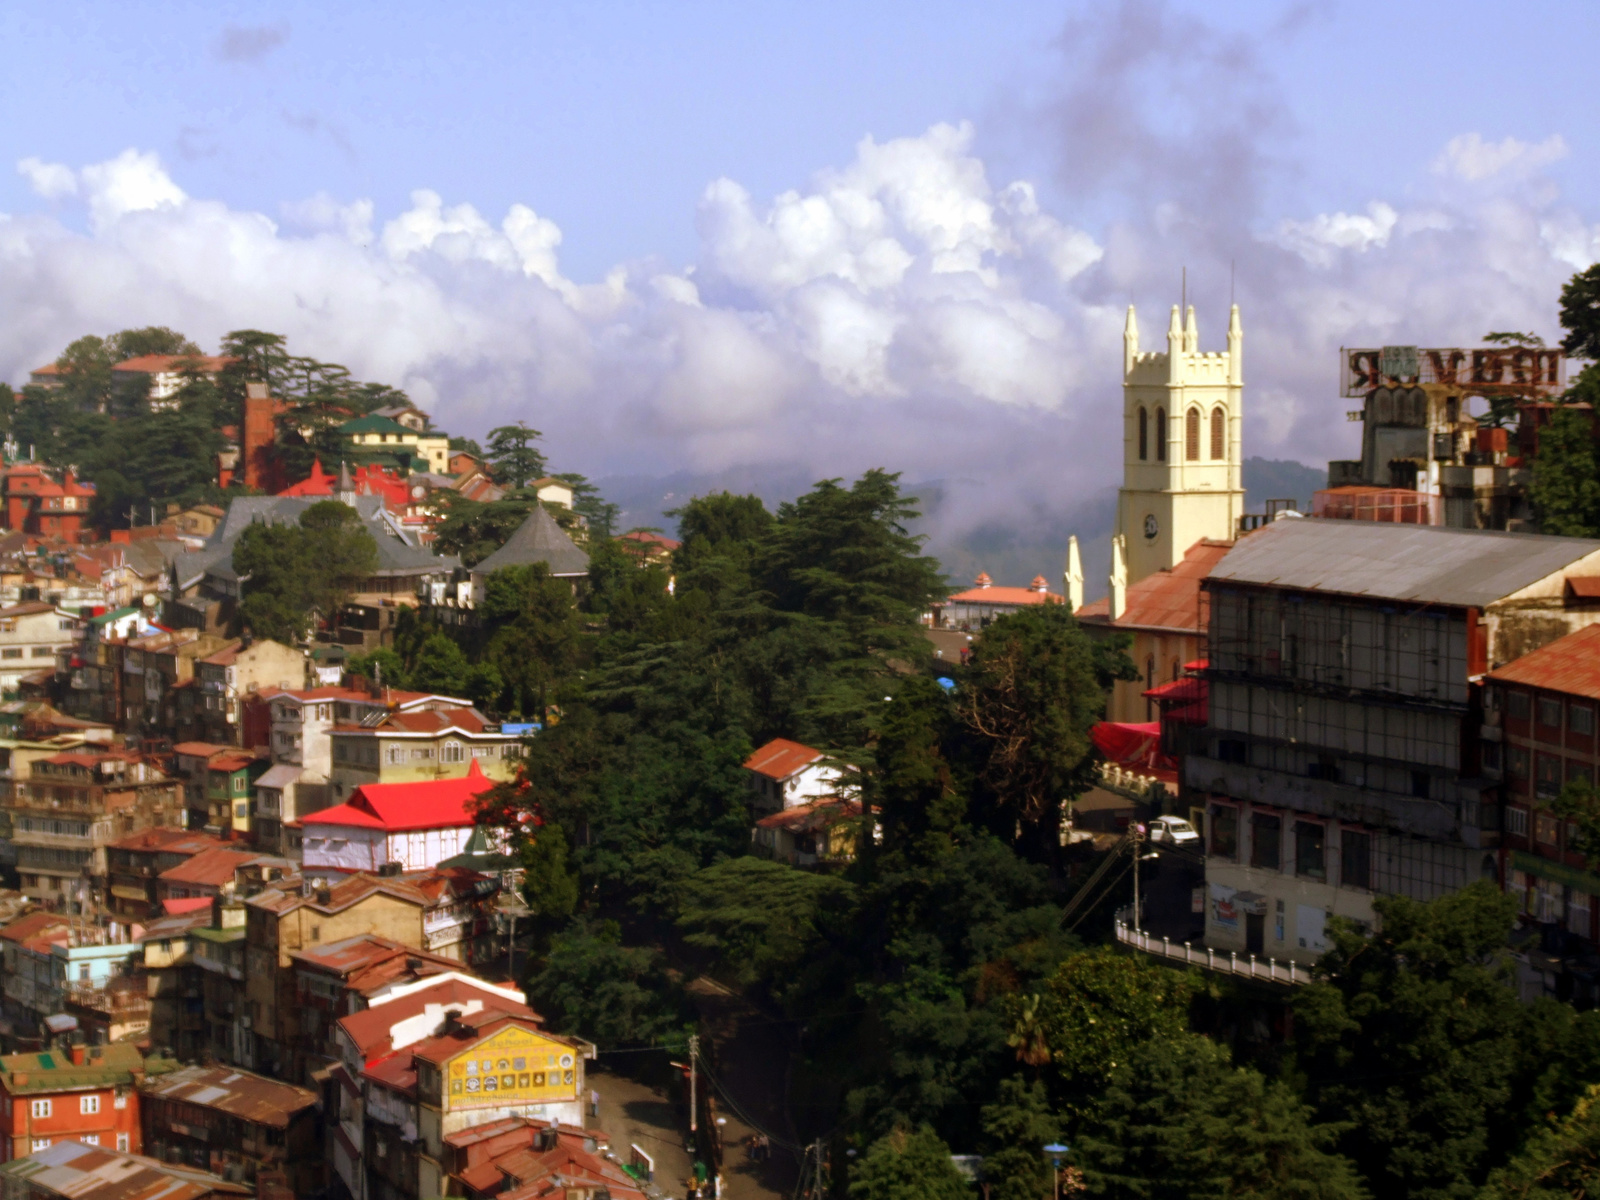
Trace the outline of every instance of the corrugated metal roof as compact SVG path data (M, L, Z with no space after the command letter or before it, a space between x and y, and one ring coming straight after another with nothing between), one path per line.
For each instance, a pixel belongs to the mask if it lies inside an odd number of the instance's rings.
M216 1109L258 1124L286 1127L293 1115L315 1104L317 1097L315 1092L276 1080L226 1067L189 1066L167 1075L142 1089L150 1095Z
M1600 540L1358 521L1305 518L1278 521L1240 540L1209 575L1208 582L1234 582L1410 602L1481 608L1573 566L1588 555L1600 553Z
M1600 700L1600 625L1590 625L1531 652L1488 674L1487 678L1499 683L1518 684Z
M787 779L811 764L821 761L824 757L823 752L788 739L774 738L754 752L743 764L744 768L778 781Z

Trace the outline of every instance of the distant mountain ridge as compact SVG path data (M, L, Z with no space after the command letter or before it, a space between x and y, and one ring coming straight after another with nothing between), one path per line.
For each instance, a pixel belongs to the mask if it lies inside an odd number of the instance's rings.
M963 585L985 570L997 584L1019 586L1042 574L1056 592L1062 590L1068 537L1077 534L1084 563L1087 598L1104 595L1110 559L1110 531L1116 509L1116 488L1105 488L1059 509L1041 500L1014 503L1002 512L986 511L987 488L978 480L957 479L906 483L905 492L918 498L922 516L912 525L953 585ZM695 496L720 491L758 495L770 508L805 493L816 483L808 472L748 466L712 473L677 472L663 477L613 476L595 481L606 499L620 507L618 530L652 526L672 536L677 522L666 514ZM1243 467L1247 511L1261 511L1269 499L1293 499L1302 513L1309 511L1313 492L1325 486L1325 470L1291 460L1257 458L1246 458Z

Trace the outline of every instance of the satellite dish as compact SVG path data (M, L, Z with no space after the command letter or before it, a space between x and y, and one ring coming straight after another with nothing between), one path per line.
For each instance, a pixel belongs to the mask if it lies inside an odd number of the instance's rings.
M142 600L143 605L148 608L154 608L158 602L157 597L152 593L146 593Z

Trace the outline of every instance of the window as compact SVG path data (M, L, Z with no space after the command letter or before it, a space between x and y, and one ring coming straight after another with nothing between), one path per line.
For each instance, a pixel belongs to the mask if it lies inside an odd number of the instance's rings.
M1185 418L1185 461L1197 461L1200 456L1200 433L1201 419L1200 410L1196 407L1191 407L1187 412Z
M1430 777L1426 771L1411 771L1411 795L1417 798L1428 799L1430 794Z
M1275 870L1280 868L1281 838L1281 817L1256 811L1251 817L1251 847L1250 866Z
M1481 757L1484 770L1492 774L1498 774L1501 769L1501 748L1499 743L1483 742L1481 746Z
M42 1138L35 1138L31 1139L31 1150L37 1152L48 1148L51 1144L51 1139L47 1137Z
M1569 732L1586 737L1592 737L1594 730L1594 711L1592 707L1585 705L1573 704L1568 707L1568 728Z
M0 658L7 659L20 659L24 656L21 648L6 648L0 651Z
M1238 855L1238 809L1232 806L1216 805L1211 809L1211 853L1220 858L1236 859Z
M30 1115L34 1118L49 1118L52 1114L52 1101L48 1099L37 1099L30 1102Z
M1588 893L1574 890L1569 894L1567 913L1567 927L1570 933L1585 938L1589 937L1591 898Z
M40 658L53 657L54 652L53 648L46 646L36 646L31 648L31 657Z
M1345 886L1370 889L1371 834L1344 828L1341 832L1341 882Z
M116 1137L116 1150L123 1152L128 1152L130 1148L130 1136L126 1133L118 1133Z
M1560 699L1540 696L1537 703L1538 724L1559 730L1562 726L1562 705Z
M459 742L447 742L441 750L441 760L450 763L458 763L464 761L465 757L464 747Z
M1537 775L1536 784L1536 793L1542 797L1553 797L1559 793L1562 785L1562 760L1555 755L1539 754L1536 758Z
M1148 457L1148 414L1144 407L1140 406L1137 412L1137 435L1138 455L1139 461L1146 461Z
M397 765L405 762L406 752L405 747L397 746L384 747L384 754L385 762L390 765Z
M1509 774L1516 779L1525 780L1529 777L1529 753L1526 748L1515 746L1509 746L1506 755Z
M1226 415L1224 409L1219 406L1213 409L1211 414L1210 445L1210 458L1214 461L1222 461L1226 456Z
M1505 824L1507 833L1513 835L1526 838L1528 830L1528 809L1512 806L1508 806L1505 811Z
M1557 843L1558 837L1559 821L1554 815L1544 811L1540 811L1535 814L1535 838L1538 843L1554 847Z
M86 1145L99 1146L99 1138L98 1134L87 1134L80 1136L77 1140Z
M1295 827L1295 869L1297 875L1314 879L1324 879L1325 826L1319 822L1297 821Z
M80 1096L80 1115L91 1115L100 1113L100 1096L96 1094Z
M1163 462L1167 461L1168 455L1167 442L1168 438L1167 425L1167 415L1164 408L1158 407L1156 411L1155 424L1156 451L1156 459Z
M1236 739L1219 739L1217 746L1217 758L1224 763L1246 764L1248 756L1247 744L1243 741Z
M1530 715L1530 705L1528 693L1520 691L1509 691L1507 695L1507 710L1510 717L1515 720L1524 721L1528 720Z

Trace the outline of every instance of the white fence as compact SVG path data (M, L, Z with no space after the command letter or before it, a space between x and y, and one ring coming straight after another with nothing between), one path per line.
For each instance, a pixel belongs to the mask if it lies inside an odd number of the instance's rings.
M1311 982L1312 976L1307 967L1291 961L1280 963L1271 957L1261 961L1255 954L1240 958L1237 952L1222 952L1206 947L1195 947L1189 942L1174 944L1166 937L1159 938L1131 927L1126 919L1131 913L1131 907L1116 914L1115 935L1120 943L1150 954L1217 972L1286 985L1299 985Z

